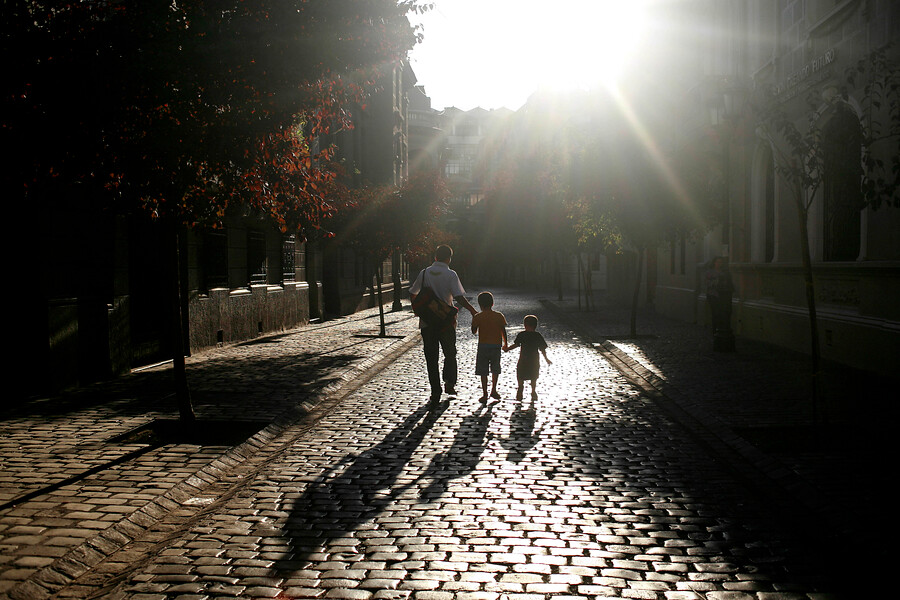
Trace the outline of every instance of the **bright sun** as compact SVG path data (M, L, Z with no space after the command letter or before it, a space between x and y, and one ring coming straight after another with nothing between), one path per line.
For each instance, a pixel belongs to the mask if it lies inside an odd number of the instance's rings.
M644 18L642 4L633 0L569 0L551 3L519 2L520 9L510 14L510 33L514 33L519 52L505 55L511 66L519 70L522 76L535 79L543 86L558 89L567 89L612 84L627 66L644 33ZM502 44L492 49L499 52L504 48Z
M413 53L415 74L439 102L446 101L468 109L466 99L483 106L506 105L515 110L537 88L571 89L610 85L628 68L647 32L646 0L522 0L436 0L434 9L422 18L425 40ZM518 104L505 98L521 98Z

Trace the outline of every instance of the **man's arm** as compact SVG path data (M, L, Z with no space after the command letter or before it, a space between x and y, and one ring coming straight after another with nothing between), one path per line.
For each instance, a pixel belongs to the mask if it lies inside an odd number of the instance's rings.
M474 316L477 312L475 308L473 307L463 295L454 297L454 300L460 305L468 310Z
M424 279L424 270L422 270L413 281L409 288L410 302L414 301L416 297L421 290L420 279ZM415 292L412 290L415 289Z

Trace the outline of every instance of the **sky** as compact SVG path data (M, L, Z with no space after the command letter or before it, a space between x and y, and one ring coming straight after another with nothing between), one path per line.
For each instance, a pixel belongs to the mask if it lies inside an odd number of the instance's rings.
M635 66L632 61L646 37L647 22L643 0L435 0L435 8L423 15L412 15L413 24L422 24L423 42L412 49L411 63L420 85L424 86L434 108L441 109L451 106L466 110L479 106L486 109L507 108L517 111L538 88L566 89L610 85L618 74Z

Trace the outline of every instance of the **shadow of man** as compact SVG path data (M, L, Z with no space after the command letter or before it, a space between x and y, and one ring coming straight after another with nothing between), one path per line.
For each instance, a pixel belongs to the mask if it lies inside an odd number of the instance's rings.
M378 444L358 455L348 455L329 468L307 487L302 496L295 500L283 532L292 550L290 558L275 565L276 572L280 575L300 569L315 555L330 552L332 543L343 538L379 513L411 484L396 486L398 478L427 433L446 408L445 403L437 407L422 406L407 417ZM344 554L356 554L355 547L341 543L339 547Z
M487 433L491 420L494 403L479 405L475 413L464 417L458 428L453 442L450 448L434 456L425 472L420 476L418 480L431 480L429 484L419 492L419 497L425 500L433 500L441 496L445 491L449 481L463 477L472 471L480 460L487 443Z

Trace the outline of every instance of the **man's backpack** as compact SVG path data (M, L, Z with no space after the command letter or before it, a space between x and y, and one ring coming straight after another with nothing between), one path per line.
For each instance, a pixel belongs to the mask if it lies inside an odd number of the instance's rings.
M426 270L424 270L419 274L422 278L422 287L419 292L412 301L413 312L427 324L440 326L450 324L456 316L458 311L456 307L449 305L437 296L432 288L427 285L424 278Z

